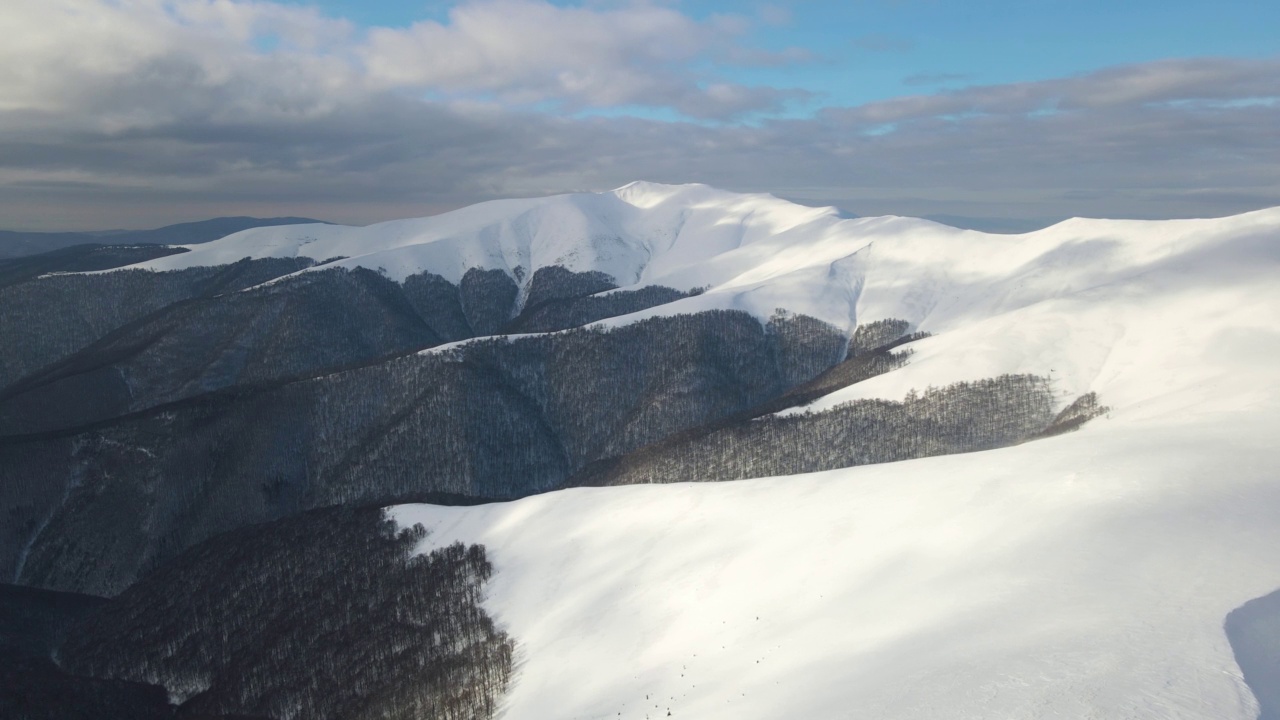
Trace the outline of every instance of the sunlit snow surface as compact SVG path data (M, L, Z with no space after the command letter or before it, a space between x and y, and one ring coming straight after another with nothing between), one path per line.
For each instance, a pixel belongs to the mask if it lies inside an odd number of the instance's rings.
M900 397L908 390L1006 371L1051 373L1064 393L1097 390L1112 412L1076 433L1001 450L804 475L727 483L570 490L482 508L393 507L397 522L430 527L428 546L460 540L486 544L497 567L486 605L520 644L522 665L507 699L506 718L842 718L1105 718L1254 720L1259 708L1235 661L1222 625L1229 612L1280 586L1280 210L1217 220L1162 222L1073 221L1026 236L990 236L909 223L871 248L877 271L852 273L863 283L856 309L864 318L903 317L932 332L907 367L851 388L817 404L868 396Z
M1280 208L1223 219L1156 222L1073 220L1027 235L988 235L905 218L842 219L832 210L800 207L768 196L731 194L702 186L634 184L613 192L487 203L436 217L357 228L303 226L254 229L143 265L158 270L268 256L349 257L334 264L374 268L397 280L426 270L456 282L469 267L531 271L548 265L607 272L623 287L657 284L707 293L604 324L711 308L739 308L766 319L778 308L816 316L846 329L883 318L903 318L934 337L914 343L910 365L820 399L810 410L861 397L900 398L910 390L1015 372L1050 376L1063 402L1094 390L1112 410L1077 433L1000 450L806 475L724 483L571 490L475 509L401 505L391 511L399 522L430 527L428 547L457 540L485 543L496 566L486 605L520 645L521 664L507 700L507 720L555 718L922 718L1105 718L1253 720L1259 712L1222 629L1227 613L1280 586Z
M508 719L685 717L702 719L853 718L1147 718L1254 719L1258 713L1222 630L1227 612L1280 586L1280 491L1274 435L1277 428L1223 416L1151 426L1104 420L1076 434L1002 450L781 478L719 483L570 490L477 509L402 505L391 511L399 523L422 523L433 531L428 543L482 542L497 566L485 605L519 643L522 661L508 700Z

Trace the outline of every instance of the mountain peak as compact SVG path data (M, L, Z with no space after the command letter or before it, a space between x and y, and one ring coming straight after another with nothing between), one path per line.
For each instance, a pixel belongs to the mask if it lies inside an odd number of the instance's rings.
M637 207L646 208L662 203L682 194L695 193L699 194L712 193L724 193L704 184L695 183L679 184L666 184L647 181L634 181L613 190L611 194L628 203Z

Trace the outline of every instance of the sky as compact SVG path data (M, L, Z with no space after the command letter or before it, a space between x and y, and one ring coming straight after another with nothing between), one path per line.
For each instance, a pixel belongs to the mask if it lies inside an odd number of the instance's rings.
M634 180L697 182L840 208L852 214L926 216L987 229L1023 229L1074 216L1153 218L1222 216L1280 204L1280 3L1255 1L881 0L750 2L631 0L388 0L4 0L0 10L0 167L0 228L33 230L141 228L222 215L303 216L354 224L425 215L495 198L610 189Z

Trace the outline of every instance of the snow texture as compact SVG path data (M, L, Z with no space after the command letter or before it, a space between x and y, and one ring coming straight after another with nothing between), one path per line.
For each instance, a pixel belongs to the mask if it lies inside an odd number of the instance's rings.
M389 511L402 526L422 522L431 532L421 551L458 541L485 544L496 567L485 607L519 643L520 664L504 718L810 718L1095 718L1255 720L1261 698L1276 698L1280 679L1252 666L1242 674L1224 625L1230 613L1280 588L1280 283L1280 208L1223 219L1157 222L1075 220L1022 236L992 236L897 218L842 220L833 213L705 189L636 185L603 195L513 203L527 212L564 213L566 225L589 231L564 205L618 209L617 201L668 219L641 226L628 211L591 215L626 238L648 238L651 260L636 261L632 243L620 242L607 273L638 267L636 282L713 286L700 300L720 294L752 307L810 312L844 292L847 323L899 317L935 336L917 343L910 365L818 400L817 407L862 397L900 398L910 390L1017 371L1050 375L1065 399L1093 389L1112 410L1077 432L1000 450L802 475L725 483L578 489L468 509L405 504ZM1243 647L1241 658L1274 657L1274 647ZM1246 612L1230 628L1258 626ZM153 262L185 261L191 253Z

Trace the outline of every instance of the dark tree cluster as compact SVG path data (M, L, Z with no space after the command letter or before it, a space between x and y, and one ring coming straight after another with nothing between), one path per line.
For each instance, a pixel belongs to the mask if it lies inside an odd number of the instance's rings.
M898 350L902 345L926 337L927 333L906 333L908 326L904 321L882 321L870 336L882 344L872 348L862 325L855 330L854 337L864 340L863 344L849 342L850 354L845 360L759 404L690 429L674 433L630 453L595 461L582 468L566 481L565 486L604 485L613 484L616 478L628 468L641 467L683 447L717 441L712 436L743 425L751 420L808 404L837 390L901 367L907 363L911 349ZM822 324L800 315L797 325L789 331L791 335L804 329L816 329ZM787 323L789 316L780 312L771 323L771 327ZM885 332L885 326L898 329L902 332ZM853 355L854 348L860 349Z
M1048 437L1074 431L1090 420L1108 413L1110 408L1101 404L1096 392L1090 392L1080 396L1058 414L1050 425L1035 437L1039 438Z
M494 572L482 546L454 544L423 554L413 553L427 533L420 525L400 532L376 509L332 508L227 533L195 547L87 616L69 633L56 658L65 670L82 676L162 685L177 704L177 717L238 716L286 719L402 720L433 719L479 720L492 717L512 674L514 645L480 607L484 584Z
M728 480L794 474L995 448L1015 444L1038 434L1053 420L1053 396L1047 381L1033 376L1005 375L994 379L957 384L908 396L904 401L859 400L824 411L779 416L766 415L729 424L705 433L696 433L599 464L575 480L575 484L608 485Z
M920 332L911 332L911 324L904 320L889 318L860 325L855 330L849 342L848 356L854 357L928 337L928 333Z
M571 271L561 266L554 265L538 268L530 278L522 311L541 306L546 303L557 300L566 300L585 297L610 290L618 287L612 277L604 273L596 271L578 272Z
M459 307L466 317L470 329L469 338L497 334L501 328L515 313L520 287L515 280L499 269L483 270L471 267L462 277L457 291Z
M373 271L361 269L306 273L242 292L182 301L111 333L77 354L0 392L0 434L32 433L87 424L228 387L276 382L374 360L447 341L418 316L397 285Z

